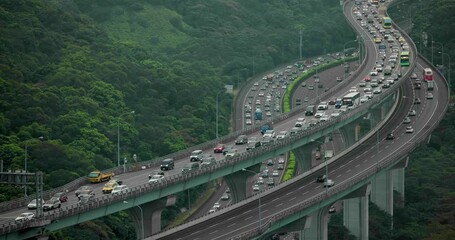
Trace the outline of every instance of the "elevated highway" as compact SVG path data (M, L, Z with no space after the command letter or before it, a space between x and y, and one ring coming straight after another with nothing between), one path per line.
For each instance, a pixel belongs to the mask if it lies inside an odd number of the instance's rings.
M166 182L151 186L145 183L150 170L154 165L150 163L148 170L126 169L131 172L118 176L132 187L131 191L124 195L115 197L107 196L99 197L96 202L86 206L78 206L74 197L65 208L46 213L43 217L20 225L5 223L2 229L2 239L8 239L6 233L11 232L12 238L23 238L38 235L43 233L102 216L118 211L133 208L138 205L163 198L205 182L237 172L244 168L259 164L271 156L286 152L326 135L335 129L340 128L355 119L362 118L369 112L371 108L383 102L382 98L400 98L398 110L394 114L396 122L399 117L399 112L404 112L409 104L411 91L404 89L405 95L397 95L398 83L377 98L340 117L318 125L294 137L282 142L247 153L243 153L236 157L229 159L222 159L218 156L218 161L214 166L192 173L185 175L178 174L192 149L210 149L217 141L210 142L173 155L178 161L177 168L171 173ZM329 169L334 169L341 172L330 172L337 183L335 187L330 190L328 195L321 195L321 186L303 194L303 199L293 195L291 188L306 186L310 189L314 176L320 173L321 167L313 169L291 181L262 194L266 205L268 199L273 200L273 192L279 191L296 202L287 204L286 213L293 213L304 214L315 204L323 207L333 200L334 195L343 197L341 192L350 187L357 187L367 182L374 172L387 169L416 146L417 140L422 140L420 133L428 135L435 126L419 120L423 119L419 116L415 134L411 135L403 135L396 139L413 143L413 145L405 144L392 144L386 142L378 144L388 148L386 152L390 153L392 145L396 148L393 156L389 156L383 160L379 159L369 160L361 164L344 168L338 159L328 165ZM250 204L257 206L258 196L225 209L213 215L204 217L191 223L156 236L165 236L174 239L187 236L190 229L196 234L201 233L198 227L192 228L198 224L217 226L219 219L234 220L233 215L241 216L237 209ZM216 230L215 233L223 233L223 239L236 235L249 236L255 236L271 233L276 223L289 215L283 215L283 211L271 211L266 208L266 212L270 211L270 215L265 214L262 226L258 229L252 225L253 217L243 221L251 221L247 225L251 227L232 232ZM442 90L437 92L438 99L432 101L435 105L425 102L420 107L429 106L433 108L423 109L422 112L430 110L436 111L432 119L427 120L437 125L445 109L443 100L447 99ZM374 63L376 50L374 44L367 44L368 51L366 63L353 77L366 76ZM302 113L300 108L288 114L278 117L274 120L277 126L288 128L293 125L298 115ZM18 215L23 209L23 204L10 205L10 210L2 212L2 218L7 219ZM356 83L347 81L321 96L321 99L337 92L344 92ZM235 137L243 132L252 135L258 135L256 127L220 139L224 142L232 142ZM355 179L344 176L342 170L346 171L352 169L359 168ZM362 155L366 159L377 156L369 150L370 155ZM447 87L444 83L438 82L438 89L443 89ZM376 136L382 136L390 130L382 130ZM358 147L375 145L357 143ZM222 223L224 229L233 223ZM14 231L25 228L29 229L20 233ZM420 136L416 138L406 140L407 136ZM405 84L406 75L398 84ZM398 128L395 133L399 134L402 129ZM123 168L115 171L122 172ZM368 37L362 34L363 39ZM401 125L395 122L395 126ZM358 153L363 151L354 151Z

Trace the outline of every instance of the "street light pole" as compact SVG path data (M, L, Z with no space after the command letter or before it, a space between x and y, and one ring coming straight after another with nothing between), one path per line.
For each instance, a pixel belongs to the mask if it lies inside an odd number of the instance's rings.
M444 56L444 48L443 44L435 41L432 41L432 43L435 43L440 45L441 47L441 52L438 52L442 54L441 55L442 60L440 61L442 61L442 65L444 65L443 54Z
M132 111L127 113L121 114L122 115L118 116L117 121L117 164L118 162L117 167L120 167L120 137L119 122L121 117L128 114L134 114L135 112L136 111Z
M24 150L25 153L24 158L24 169L25 173L27 173L28 155L28 143L29 141L35 139L33 138L31 139L29 139L25 141L25 145ZM27 184L25 184L24 187L24 196L27 197ZM43 140L44 138L45 137L42 136L38 137L38 139Z
M219 111L219 94L222 92L218 92L216 96L216 139L218 139L219 135L218 127Z
M262 188L261 188L258 195L258 206L259 216L259 220L258 227L260 231L260 229L262 224L261 220L262 222L261 211L261 196ZM260 174L259 173L248 169L243 168L242 171L245 171L250 172L256 175L256 174Z
M448 67L449 65L448 72L449 70L448 75L448 80L449 92L449 96L450 96L451 80L450 74L451 70L451 59L449 54L447 53L441 53L444 55L442 56L447 55L449 59L449 62Z
M142 240L145 239L144 228L144 219L143 210L141 206L139 205L132 205L138 207L140 209L141 215L141 236L140 236ZM124 204L128 204L128 201L123 201Z

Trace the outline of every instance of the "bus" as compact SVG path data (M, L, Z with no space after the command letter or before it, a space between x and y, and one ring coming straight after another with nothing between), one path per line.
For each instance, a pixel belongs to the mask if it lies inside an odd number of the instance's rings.
M350 92L342 98L343 105L352 106L354 105L356 100L361 97L359 92Z
M390 29L392 26L392 21L390 17L383 17L382 20L382 24L384 29Z
M400 54L400 65L403 66L409 66L410 64L409 56L409 52L407 51L402 51Z
M431 68L424 68L423 71L424 79L427 81L432 81L433 79L433 74Z

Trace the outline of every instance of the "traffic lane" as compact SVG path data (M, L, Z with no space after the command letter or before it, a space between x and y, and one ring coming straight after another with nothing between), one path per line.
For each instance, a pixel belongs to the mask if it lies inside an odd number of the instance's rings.
M312 173L313 177L309 176L305 178L301 181L296 182L294 190L291 186L285 188L289 190L289 192L276 191L272 194L267 195L262 198L264 208L267 208L269 206L268 199L272 199L280 203L286 203L286 206L291 206L288 200L297 200L297 197L295 198L286 196L297 196L299 192L303 195L307 195L307 197L313 196L319 192L324 190L321 183L318 184L313 182L317 174L313 174ZM339 167L332 168L337 164L330 164L328 168L336 169L329 174L336 175L335 180L337 182L343 181L353 175L351 174L338 174L337 176L338 171L335 171ZM369 144L368 142L360 146L360 147L364 148L354 152L358 153L363 152L365 153L360 156L371 154L366 151L366 149L371 147L372 144L371 141L377 141L373 137ZM401 116L399 116L397 121L401 123L401 118L405 115L408 109L411 105L413 101L407 101L408 107L403 111L401 111ZM356 163L357 165L353 168L369 167L371 163L368 164L364 163L369 161L365 161L362 163ZM358 154L351 153L350 156L343 157L343 159L348 159L352 162L352 157ZM263 211L264 219L265 219L270 215ZM247 216L249 217L243 218L250 222L252 216ZM222 222L222 226L228 226L226 222ZM285 198L281 200L280 196L285 196ZM344 170L353 169L351 167L344 169ZM324 171L322 169L318 174L320 174ZM240 232L245 231L239 228ZM298 204L301 200L296 201ZM228 232L232 230L226 229ZM275 208L278 206L274 204ZM233 231L230 233L234 235ZM285 201L287 197L288 201ZM243 222L241 225L245 225ZM272 203L270 206L274 205Z

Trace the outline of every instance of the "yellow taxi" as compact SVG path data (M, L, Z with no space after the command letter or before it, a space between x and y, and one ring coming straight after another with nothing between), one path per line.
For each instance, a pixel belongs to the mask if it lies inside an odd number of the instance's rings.
M381 43L382 41L383 40L379 37L375 37L374 40L375 43Z
M405 39L403 37L399 37L399 42L401 43L405 42Z

